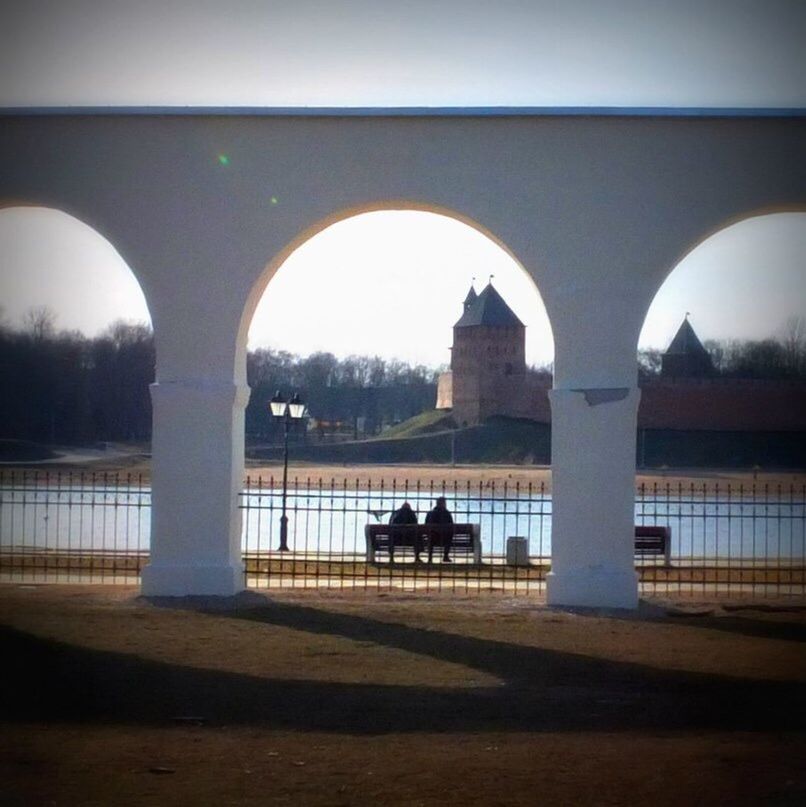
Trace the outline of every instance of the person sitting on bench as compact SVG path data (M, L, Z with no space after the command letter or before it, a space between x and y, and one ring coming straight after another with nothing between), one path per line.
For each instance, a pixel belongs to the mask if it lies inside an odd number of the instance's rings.
M419 522L417 516L408 502L404 501L400 508L393 512L390 518L389 525L415 525ZM420 561L420 554L422 550L422 540L415 530L414 543L415 561ZM390 556L393 556L394 541L392 536L390 536Z
M453 524L453 518L447 508L445 497L440 497L436 499L435 506L426 516L425 523L435 525L446 525ZM435 540L439 540L443 549L443 562L452 562L449 555L453 539L452 532L449 530L433 531L429 533L429 562L432 560L433 548Z

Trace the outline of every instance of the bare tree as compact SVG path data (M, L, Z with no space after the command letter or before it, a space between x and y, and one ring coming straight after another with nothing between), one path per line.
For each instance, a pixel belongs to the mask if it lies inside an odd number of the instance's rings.
M788 369L795 375L802 375L806 369L806 321L801 315L793 315L788 318L784 327L783 342Z
M102 338L110 339L117 349L119 349L125 346L150 341L152 337L151 327L147 324L143 322L127 321L122 319L118 319L107 327L103 333Z
M52 309L47 306L37 306L29 309L25 314L23 318L24 329L32 335L37 341L41 341L48 337L53 336L55 329L56 314Z
M638 350L638 362L639 374L641 378L651 378L659 375L661 370L662 360L662 351L655 348L647 348Z
M710 355L714 369L720 374L724 368L726 357L726 351L724 343L717 340L710 339L705 341L703 345Z

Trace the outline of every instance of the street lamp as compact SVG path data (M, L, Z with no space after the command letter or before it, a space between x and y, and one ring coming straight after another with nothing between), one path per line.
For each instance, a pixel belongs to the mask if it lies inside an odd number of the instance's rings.
M288 551L287 536L288 519L286 513L287 489L289 423L292 419L299 420L303 418L305 410L305 405L301 400L298 393L294 394L290 400L286 401L278 390L269 402L272 415L276 418L282 418L284 426L284 454L282 500L282 512L280 522L280 551Z

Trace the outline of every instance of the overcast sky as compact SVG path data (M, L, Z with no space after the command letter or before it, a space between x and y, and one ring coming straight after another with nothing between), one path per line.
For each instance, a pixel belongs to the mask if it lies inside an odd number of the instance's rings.
M802 53L806 34L806 4L801 0L419 0L103 0L3 0L0 31L1 104L348 105L594 105L801 106L806 100L806 70Z
M447 106L695 106L806 107L806 2L775 0L584 0L580 2L447 0L244 2L156 0L7 0L0 6L0 105ZM409 213L367 215L335 226L299 248L270 284L250 335L251 345L268 344L304 354L324 346L340 355L372 351L430 364L447 363L451 328L473 275L480 289L489 274L529 329L528 359L537 365L551 359L551 340L536 290L517 266L476 232L449 219ZM665 346L687 310L702 338L759 338L779 333L788 315L806 315L806 216L758 218L722 232L693 252L672 276L656 300L642 338L643 343ZM0 212L0 302L7 320L16 322L31 305L48 304L58 311L58 325L94 333L112 318L146 319L140 290L110 244L66 217L41 211ZM403 272L413 267L423 275L424 288L415 285L418 306L430 299L445 321L417 340L397 335L369 346L349 328L351 304L378 305L385 293L403 293ZM326 302L317 332L298 333L282 317L299 307L312 283ZM327 287L335 265L344 279L340 289ZM329 322L324 315L335 310L344 314L341 321ZM345 295L344 288L363 289L362 296Z

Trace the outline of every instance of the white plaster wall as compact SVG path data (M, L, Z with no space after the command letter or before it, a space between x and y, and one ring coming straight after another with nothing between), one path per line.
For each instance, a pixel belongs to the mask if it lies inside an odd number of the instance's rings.
M708 233L745 214L806 203L805 125L799 118L486 116L276 116L78 114L74 115L5 115L0 121L0 205L27 203L58 207L94 227L117 248L141 283L153 318L157 350L154 451L154 568L143 581L150 593L230 593L238 587L235 494L241 483L246 334L253 309L274 270L294 247L325 226L348 215L373 209L413 207L447 212L482 229L512 253L536 281L551 319L555 343L555 389L635 388L637 336L653 295L681 256ZM603 553L627 576L633 560L625 555L624 503L632 491L633 460L624 441L635 428L632 391L627 403L580 408L573 398L553 398L555 455L555 517L556 575L573 578L562 546L583 553L575 537L593 500L599 523L614 525L598 535L584 530L590 557ZM568 603L590 599L581 587L551 584ZM610 495L590 498L600 474L610 475ZM633 583L615 599L633 602ZM206 502L203 519L191 515L200 500ZM592 472L585 463L592 451L600 460ZM212 474L187 473L188 467L217 469ZM205 558L201 578L192 568ZM230 158L226 167L216 159L223 152Z
M646 309L663 278L692 243L735 217L775 205L802 204L804 195L803 124L800 119L507 118L337 117L45 116L2 118L2 199L53 205L93 225L117 247L143 285L161 342L159 376L234 374L232 330L254 288L258 299L264 267L304 235L354 211L407 205L444 210L478 224L512 252L537 281L557 339L568 346L557 350L556 371L558 386L613 383L615 373L632 382L635 369L632 349ZM190 349L189 331L204 340L204 350ZM231 162L224 168L215 157L226 152Z

